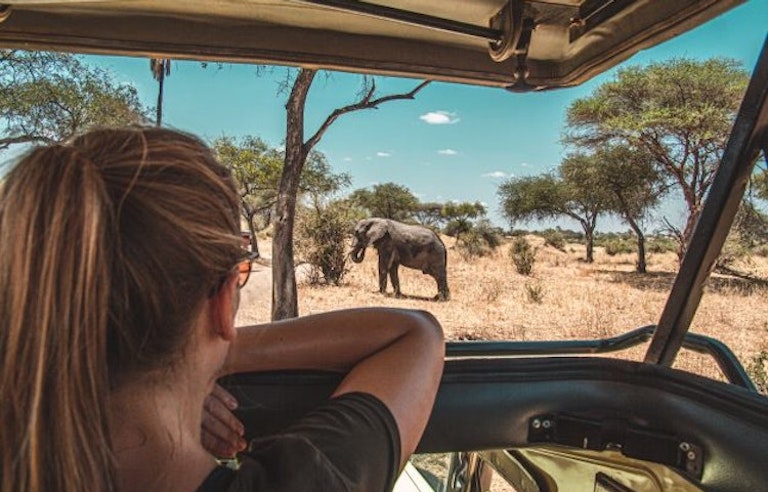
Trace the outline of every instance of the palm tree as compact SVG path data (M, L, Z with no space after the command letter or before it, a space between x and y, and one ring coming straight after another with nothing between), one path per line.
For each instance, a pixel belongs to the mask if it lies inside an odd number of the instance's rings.
M165 77L170 75L171 71L171 60L163 58L150 58L150 67L154 79L158 81L158 95L156 111L156 126L160 127L162 123L163 94Z

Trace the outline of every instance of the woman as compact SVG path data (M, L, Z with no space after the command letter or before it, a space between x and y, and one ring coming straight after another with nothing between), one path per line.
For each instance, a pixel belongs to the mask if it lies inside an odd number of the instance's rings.
M328 490L385 490L416 445L426 424L442 369L443 345L439 324L425 312L387 309L347 310L274 323L235 329L234 318L250 264L240 245L238 200L226 169L216 162L208 148L194 137L163 129L95 130L66 144L34 149L6 176L0 195L0 312L2 316L0 378L1 490L6 491L63 491ZM333 369L347 372L330 401L281 435L253 443L238 473L223 471L199 441L204 401L219 376L235 372L287 368Z

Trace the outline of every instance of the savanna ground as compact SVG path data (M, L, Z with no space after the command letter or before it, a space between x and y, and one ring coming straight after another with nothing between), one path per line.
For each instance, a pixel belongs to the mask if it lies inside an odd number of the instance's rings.
M509 244L503 244L490 256L466 260L453 245L455 240L444 237L448 250L448 280L452 299L446 303L431 301L437 290L433 279L415 270L400 267L400 282L405 298L395 298L389 285L387 297L378 293L377 253L370 247L362 264L349 263L350 270L341 286L311 285L306 279L306 266L299 266L299 311L303 315L348 307L384 305L429 310L439 319L449 340L470 339L545 340L590 339L614 336L658 321L677 269L677 258L674 253L650 254L648 260L648 274L634 273L635 254L608 255L598 246L593 264L584 263L584 245L568 244L564 252L544 245L541 238L529 235L530 242L538 247L532 276L519 275L508 255ZM716 338L726 343L746 366L763 350L768 349L768 288L741 279L714 274L709 281L690 331ZM271 273L269 266L258 264L244 292L238 322L242 324L267 321L270 315ZM723 378L711 358L683 350L675 367L719 379ZM754 256L743 267L764 278L768 277L768 259ZM647 344L619 356L640 361ZM262 239L259 245L265 257L270 258L270 241Z
M389 285L387 297L378 293L377 253L370 247L362 264L349 263L350 269L341 286L310 285L306 265L298 266L300 315L348 307L384 305L429 310L439 319L449 340L472 339L541 340L590 339L619 335L635 328L657 323L676 273L678 257L673 253L653 254L648 257L648 274L634 273L635 254L607 255L602 248L596 248L594 264L584 263L584 245L568 244L563 252L544 245L543 239L528 235L528 240L538 248L532 276L519 275L509 256L509 243L503 244L490 256L465 260L454 246L454 239L443 237L448 249L448 276L451 298L449 302L433 302L436 286L433 280L419 271L400 267L400 282L405 298L395 298ZM747 367L760 352L768 349L768 288L738 278L712 275L690 331L716 338L726 343ZM244 291L237 322L241 324L267 321L270 315L271 271L268 264L257 264ZM711 358L682 350L675 367L717 379L724 379ZM446 474L449 455L421 455L414 461L428 479ZM755 257L738 266L764 278L768 277L768 258ZM613 356L642 360L647 344ZM511 492L512 488L494 473L490 491ZM260 246L263 256L270 257L270 241L261 239Z

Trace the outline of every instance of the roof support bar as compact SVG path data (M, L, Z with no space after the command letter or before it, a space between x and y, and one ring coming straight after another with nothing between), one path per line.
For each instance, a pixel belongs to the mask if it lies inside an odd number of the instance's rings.
M645 357L645 362L671 366L681 346L702 296L704 285L722 248L744 194L745 187L753 168L760 147L765 147L765 140L768 136L768 41L767 37L738 113L720 165L687 249L670 294Z
M499 43L504 38L501 30L483 27L419 13L394 8L375 4L367 3L356 0L298 0L304 3L308 3L371 16L418 26L480 38Z

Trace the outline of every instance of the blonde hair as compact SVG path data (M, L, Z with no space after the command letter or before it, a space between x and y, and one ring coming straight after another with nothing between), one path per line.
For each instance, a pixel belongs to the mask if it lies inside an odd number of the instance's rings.
M192 314L238 261L241 251L238 222L238 201L226 169L216 162L207 146L194 137L160 128L96 129L66 144L34 149L5 178L0 194L0 342L0 396L0 449L2 453L0 488L4 491L89 491L114 490L114 470L107 420L109 390L125 379L173 365L185 346Z

